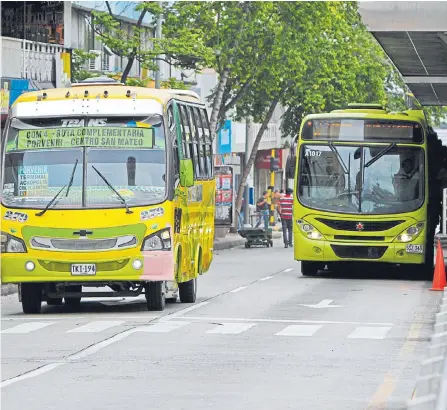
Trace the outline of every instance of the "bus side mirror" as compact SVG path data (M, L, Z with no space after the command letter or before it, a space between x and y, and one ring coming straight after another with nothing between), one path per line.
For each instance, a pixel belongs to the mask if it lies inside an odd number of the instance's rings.
M192 187L194 184L194 172L192 159L182 159L180 162L180 185L183 187Z
M286 163L286 177L289 179L294 179L295 177L296 161L296 157L294 156L290 153L287 158Z

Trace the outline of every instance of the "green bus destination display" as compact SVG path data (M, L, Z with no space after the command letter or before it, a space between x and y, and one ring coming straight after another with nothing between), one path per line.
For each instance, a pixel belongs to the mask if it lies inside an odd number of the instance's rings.
M421 125L415 122L409 121L367 119L369 120L342 118L333 118L328 119L321 119L309 120L303 125L302 138L308 140L328 140L351 141L372 141L418 143L423 143L423 133Z
M77 127L74 128L36 129L28 130L18 130L17 140L8 142L7 151L61 148L90 147L125 148L153 148L154 142L154 130L150 128L118 127Z

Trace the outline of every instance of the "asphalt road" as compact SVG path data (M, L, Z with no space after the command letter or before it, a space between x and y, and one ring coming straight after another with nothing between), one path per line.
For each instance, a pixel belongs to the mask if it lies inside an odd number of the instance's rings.
M199 279L197 304L169 304L164 312L146 312L143 299L86 300L78 311L71 311L64 307L45 307L42 315L24 316L16 295L2 297L2 365L1 402L3 410L78 409L189 409L270 409L329 410L368 409L403 409L414 388L419 363L425 352L440 293L429 291L430 282L402 279L399 272L382 269L373 276L360 271L341 276L303 277L290 249L284 249L278 241L269 249L235 249L217 252L211 271Z

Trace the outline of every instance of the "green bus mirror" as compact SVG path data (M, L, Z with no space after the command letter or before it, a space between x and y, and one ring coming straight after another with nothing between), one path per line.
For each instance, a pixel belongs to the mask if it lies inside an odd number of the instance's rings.
M182 159L180 162L180 185L183 187L190 187L194 185L194 172L192 159Z

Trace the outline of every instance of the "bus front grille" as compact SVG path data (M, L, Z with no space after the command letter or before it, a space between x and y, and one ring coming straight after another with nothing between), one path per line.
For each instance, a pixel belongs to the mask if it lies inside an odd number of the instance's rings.
M386 240L384 236L364 236L344 235L334 235L334 239L337 240L357 241L382 241Z
M316 218L316 220L335 230L354 231L359 231L358 226L360 221L350 220L337 220L321 218ZM403 220L396 220L392 221L362 221L361 224L363 228L361 231L366 232L385 231L390 229L404 222Z
M331 245L332 250L333 250L337 257L341 258L360 259L379 259L383 256L386 251L388 247L386 246L355 246L335 245Z

